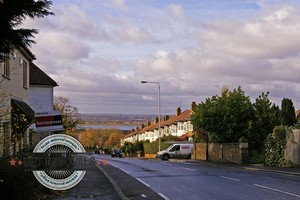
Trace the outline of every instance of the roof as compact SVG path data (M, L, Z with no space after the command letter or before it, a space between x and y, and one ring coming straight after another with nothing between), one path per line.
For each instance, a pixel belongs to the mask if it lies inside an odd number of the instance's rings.
M160 127L169 126L178 122L181 122L190 120L192 115L192 111L193 110L189 109L187 110L186 110L179 115L175 115L168 120L166 121L162 121L161 119L160 126ZM137 134L144 133L147 131L151 131L157 129L158 129L158 123L153 123L148 126L146 126L143 128L139 130L129 134L123 137L126 138L127 138Z
M193 110L190 109L186 110L179 115L177 115L179 116L175 115L168 120L162 123L163 126L171 126L173 124L178 122L187 121L191 119L192 111Z
M45 85L58 86L58 84L44 72L33 63L31 61L29 69L30 71L29 73L30 85Z

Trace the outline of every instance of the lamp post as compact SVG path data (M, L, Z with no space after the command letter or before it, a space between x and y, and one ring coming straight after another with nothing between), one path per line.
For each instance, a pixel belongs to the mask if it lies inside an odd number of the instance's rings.
M158 130L159 146L159 152L160 150L161 145L161 141L160 126L161 126L160 121L160 82L143 81L140 82L143 83L148 83L157 84L158 86Z

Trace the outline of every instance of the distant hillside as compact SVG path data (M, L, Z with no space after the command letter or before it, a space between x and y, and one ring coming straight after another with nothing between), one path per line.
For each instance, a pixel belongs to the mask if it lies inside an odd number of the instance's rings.
M155 115L145 114L87 114L82 113L80 116L81 120L85 123L106 123L104 124L111 123L130 124L140 124L145 123L148 121L152 121L154 120L156 116Z

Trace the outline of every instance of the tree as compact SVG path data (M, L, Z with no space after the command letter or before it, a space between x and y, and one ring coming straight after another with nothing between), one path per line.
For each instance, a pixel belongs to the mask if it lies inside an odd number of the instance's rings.
M222 97L207 98L205 102L203 102L196 107L192 120L194 127L200 130L206 130L200 132L207 132L211 142L236 142L243 136L245 137L249 134L253 117L253 108L249 97L244 95L244 90L243 92L240 86L232 91L226 90L222 91Z
M253 126L251 133L249 134L247 138L248 138L250 150L254 150L258 153L262 153L263 152L264 142L267 136L273 131L274 127L280 125L280 119L279 117L280 113L280 108L270 101L268 97L269 93L269 92L265 93L267 94L263 93L258 97L253 105L254 111L254 118L252 126Z
M281 124L287 126L294 126L297 121L295 114L295 109L292 100L287 98L283 98L282 102L281 103Z
M71 102L69 98L60 96L55 96L54 99L54 110L60 111L62 114L62 116L63 126L66 131L67 134L71 134L78 128L80 121L78 110L77 108L71 105Z
M39 1L31 0L3 0L0 4L0 63L3 58L2 53L7 54L15 47L21 46L27 48L33 43L35 42L32 38L35 36L33 35L38 33L38 29L28 29L20 28L27 16L32 19L39 18L50 15L53 15L54 13L50 11L50 6L52 5L52 1L46 0L37 0Z
M104 145L114 147L116 147L120 145L120 141L123 136L125 136L119 131L115 131L117 132L112 132L109 136L108 140L104 143Z

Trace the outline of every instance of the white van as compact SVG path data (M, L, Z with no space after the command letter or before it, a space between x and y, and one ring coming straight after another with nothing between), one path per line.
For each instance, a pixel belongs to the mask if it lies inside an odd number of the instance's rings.
M191 152L194 147L195 146L191 143L184 144L184 143L182 144L174 144L169 147L165 150L161 151L157 153L157 157L161 158L163 160L167 160L170 158L185 158L190 159L191 157Z

